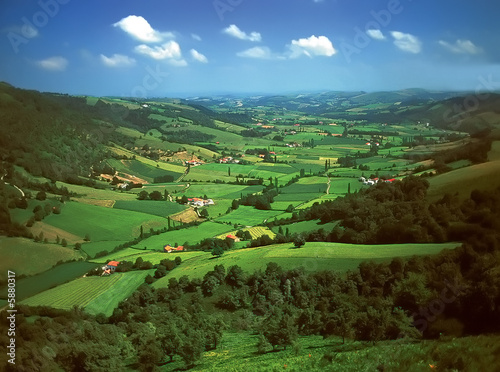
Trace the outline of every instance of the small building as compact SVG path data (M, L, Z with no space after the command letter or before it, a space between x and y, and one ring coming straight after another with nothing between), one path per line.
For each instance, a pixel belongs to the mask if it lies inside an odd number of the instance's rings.
M114 272L119 264L119 262L117 261L109 261L108 264L102 267L103 272L102 275L109 275Z
M184 251L184 247L183 246L173 247L170 245L168 244L164 246L164 252L168 253L175 252L179 252Z
M225 236L227 237L225 238L229 238L233 240L235 241L233 242L239 242L240 240L237 236L230 234L229 234Z

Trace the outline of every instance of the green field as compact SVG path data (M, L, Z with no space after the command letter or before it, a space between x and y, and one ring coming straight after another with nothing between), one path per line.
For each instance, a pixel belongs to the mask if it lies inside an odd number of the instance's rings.
M173 214L178 213L188 208L183 205L174 202L164 201L142 200L134 200L132 201L116 201L112 208L139 212L149 214L162 217L166 217Z
M89 257L93 257L98 253L104 251L109 252L115 248L115 247L127 242L122 240L123 241L106 241L90 242L86 242L82 244L82 246L81 250L86 253Z
M216 218L217 221L226 222L235 223L247 226L252 226L262 224L264 221L274 217L283 213L282 211L266 210L259 210L249 206L239 206L239 208L224 216Z
M167 286L169 278L174 277L178 278L183 275L201 278L217 264L222 264L227 268L233 265L239 265L244 271L251 272L265 269L268 262L276 262L287 271L302 266L307 272L313 272L325 270L332 270L343 272L356 269L362 261L373 260L377 262L386 262L395 257L406 257L414 255L420 255L435 254L444 249L452 249L460 245L459 243L425 244L364 245L317 242L307 242L301 249L295 249L292 243L280 244L254 248L250 248L228 251L218 258L214 259L210 253L194 257L153 284L157 288Z
M482 190L494 190L500 186L500 160L497 160L458 169L436 176L429 178L430 185L427 196L428 200L435 201L442 197L446 193L457 194L462 200L469 197L471 192L475 189Z
M135 262L136 259L140 257L145 261L149 261L153 264L159 264L161 260L166 259L174 259L178 256L182 258L182 263L194 257L206 254L205 252L201 251L177 252L170 253L162 252L155 252L150 250L146 250L130 248L127 248L118 252L112 253L107 256L91 260L91 262L104 264L110 261L126 261Z
M218 199L239 199L241 195L246 196L244 195L251 194L261 192L263 188L262 186L231 185L231 184L221 186L221 185L211 183L203 184L194 183L184 192L180 194L184 194L190 197L202 197L203 195L207 195L207 197L214 199L216 203Z
M7 275L7 270L14 271L17 276L22 275L34 275L45 271L49 269L59 261L67 261L75 259L79 259L81 255L73 249L54 244L35 243L34 241L24 238L16 238L0 237L0 257L2 257L0 264L0 278L4 279Z
M16 299L21 300L69 281L83 275L96 266L96 264L82 261L77 261L59 265L40 274L16 281ZM5 287L0 290L0 298L7 299L7 290Z
M328 232L332 230L339 222L333 222L324 224L320 224L318 220L312 220L310 221L305 221L293 223L292 224L280 225L284 233L288 227L290 234L299 233L305 233L322 229ZM279 228L280 227L276 226L272 228L273 232L278 233Z
M143 283L146 275L153 274L154 270L146 270L127 273L116 273L109 276L101 277L90 277L80 278L46 291L42 292L21 302L23 304L31 306L48 306L61 309L69 310L75 306L82 307L88 312L95 315L101 313L110 316L118 303L130 295L139 285Z
M183 245L186 241L190 244L195 244L206 238L211 238L223 233L235 229L229 225L211 222L205 222L200 225L178 230L169 231L158 235L154 235L140 242L135 248L142 248L146 247L151 250L162 250L166 244L174 245L176 243Z
M86 234L90 235L91 241L124 240L129 240L138 236L140 232L140 227L142 224L146 232L151 227L157 228L166 226L166 219L143 213L108 208L74 202L67 202L64 206L60 215L53 215L47 216L44 220L45 223L69 232L83 238Z
M271 239L274 239L276 235L273 231L266 227L260 226L256 226L254 227L240 229L243 231L248 231L251 236L251 240L256 239L264 235L268 235ZM232 234L230 235L235 235L238 230L236 230L217 236L217 238L222 239L224 239L227 235Z

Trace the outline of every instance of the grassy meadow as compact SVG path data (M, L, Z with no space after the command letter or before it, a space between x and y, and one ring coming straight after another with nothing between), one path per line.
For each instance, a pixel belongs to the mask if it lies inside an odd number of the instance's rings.
M182 265L154 283L153 286L157 288L168 285L168 279L172 277L178 278L184 275L201 278L216 265L222 264L227 268L233 265L237 265L247 272L252 272L256 270L264 270L268 262L276 262L285 270L301 267L310 272L329 270L343 272L356 269L362 261L372 260L379 262L386 262L395 257L406 257L417 255L437 254L444 249L454 249L459 243L427 244L364 245L318 242L308 242L302 247L296 250L292 243L271 245L262 247L239 249L225 252L222 256L215 258L209 253L196 256L184 261Z

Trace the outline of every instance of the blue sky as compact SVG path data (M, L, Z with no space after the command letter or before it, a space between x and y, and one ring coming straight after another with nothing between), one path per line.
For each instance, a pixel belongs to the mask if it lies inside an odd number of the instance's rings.
M260 93L265 94L330 90L365 91L394 90L414 87L439 90L500 90L499 5L494 1L416 0L150 0L141 2L137 0L39 0L1 0L0 8L0 79L19 87L47 91L75 94L152 97L157 96L190 96L227 93Z

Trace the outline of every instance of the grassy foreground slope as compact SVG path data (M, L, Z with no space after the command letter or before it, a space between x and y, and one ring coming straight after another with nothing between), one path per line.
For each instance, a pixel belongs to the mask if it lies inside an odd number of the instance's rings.
M497 351L500 336L486 335L440 340L426 340L415 343L402 340L378 342L374 344L358 341L342 344L342 340L337 338L324 339L320 336L299 337L298 347L278 352L270 352L262 355L257 353L258 336L249 332L226 332L223 337L221 349L205 352L201 363L194 367L192 371L228 371L237 372L242 371L322 371L355 372L364 371L412 371L417 372L436 371L497 371L500 357ZM183 367L182 362L175 361L162 367L159 371L173 371Z
M183 261L182 265L152 285L157 288L167 286L169 279L173 277L178 278L184 275L201 278L216 265L222 264L227 268L233 265L237 265L247 272L264 269L269 262L277 262L284 270L290 270L299 267L311 272L325 270L333 270L344 272L357 268L360 263L367 260L382 261L387 261L395 257L405 257L417 255L435 254L444 249L452 249L458 246L458 243L431 244L405 244L383 245L363 245L317 242L309 242L299 249L295 249L292 243L272 245L254 248L250 248L228 251L218 258L213 258L209 252Z
M427 195L428 200L432 201L436 201L446 193L457 193L462 200L470 196L471 191L475 189L482 190L493 190L500 186L500 160L497 160L458 169L433 177L429 178L430 186Z

